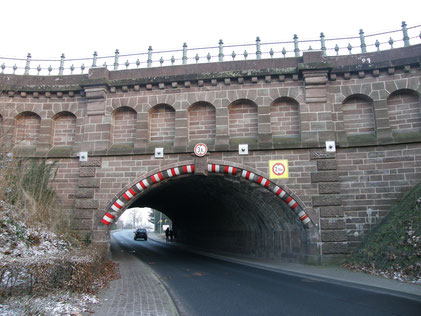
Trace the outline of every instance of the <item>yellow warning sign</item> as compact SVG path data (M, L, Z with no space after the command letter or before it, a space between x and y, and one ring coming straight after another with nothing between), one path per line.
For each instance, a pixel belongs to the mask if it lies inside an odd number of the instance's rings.
M289 174L288 165L288 160L270 160L269 163L269 169L270 179L285 179L289 177L288 174Z

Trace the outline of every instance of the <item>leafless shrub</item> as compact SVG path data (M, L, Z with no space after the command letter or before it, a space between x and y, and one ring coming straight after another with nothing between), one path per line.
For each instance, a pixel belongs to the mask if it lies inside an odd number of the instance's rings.
M0 199L10 204L15 206L21 220L29 225L42 226L60 234L65 234L72 235L72 226L70 213L62 209L51 184L55 177L57 172L56 162L45 159L25 158L17 157L13 155L13 147L9 147L1 143L1 136L0 138Z
M99 252L94 248L89 248L89 254L78 255L70 254L63 257L56 257L33 260L28 258L22 259L4 261L0 263L0 296L5 297L13 295L25 295L32 294L43 295L55 290L62 290L80 293L94 293L104 281L104 274L109 273L107 279L112 278L114 274L113 264L109 261L104 259Z
M21 158L12 154L14 149L3 142L0 136L0 233L6 241L6 235L12 233L10 247L3 247L2 258L0 262L0 298L18 295L46 295L53 291L67 291L85 293L92 293L115 274L115 267L113 263L105 259L102 252L92 246L84 247L82 241L78 240L72 229L70 217L59 207L60 203L57 198L51 183L55 176L57 169L54 162L45 159L31 158ZM51 253L34 257L29 257L25 255L13 256L12 254L17 248L12 245L21 243L21 248L26 253L41 243L39 231L51 231L59 235L58 244L63 238L75 248L75 252L64 252L64 256ZM108 271L108 275L103 273L104 269Z

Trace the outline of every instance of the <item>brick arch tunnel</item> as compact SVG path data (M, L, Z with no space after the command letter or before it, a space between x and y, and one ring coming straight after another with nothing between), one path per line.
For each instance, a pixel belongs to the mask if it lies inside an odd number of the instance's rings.
M310 219L293 196L261 175L236 167L208 163L207 172L203 174L194 173L194 164L163 170L141 179L131 187L123 191L118 199L114 200L102 221L106 225L114 221L129 207L149 207L162 212L171 219L179 242L209 251L257 257L282 257L302 261L313 261L318 257L317 242L317 233Z

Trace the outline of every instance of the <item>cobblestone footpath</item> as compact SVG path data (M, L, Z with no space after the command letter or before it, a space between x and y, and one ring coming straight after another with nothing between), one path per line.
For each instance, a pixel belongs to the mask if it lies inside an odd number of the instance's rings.
M119 264L121 278L117 280L112 281L109 288L102 290L98 296L101 302L100 304L91 307L95 315L108 316L135 316L142 316L179 315L174 304L168 293L151 268L130 253L122 250L116 251L111 243L112 255L112 260Z

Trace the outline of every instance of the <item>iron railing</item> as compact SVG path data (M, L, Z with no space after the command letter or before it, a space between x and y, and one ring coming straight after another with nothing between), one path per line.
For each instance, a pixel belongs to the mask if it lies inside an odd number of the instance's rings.
M25 58L0 57L0 73L5 74L44 75L61 75L82 74L87 72L89 68L104 66L111 70L166 66L197 63L218 62L237 60L272 58L297 57L301 56L303 51L320 50L327 56L357 54L410 46L411 43L420 42L421 36L421 25L407 27L406 23L402 22L401 29L366 35L361 28L358 36L335 38L327 38L322 32L319 39L300 40L295 33L292 41L268 42L262 42L258 36L254 43L231 45L225 45L221 39L217 46L189 48L185 42L181 49L154 51L150 45L146 52L127 54L120 54L118 48L113 55L101 56L95 51L92 57L66 59L63 53L59 59L33 59L29 52Z

